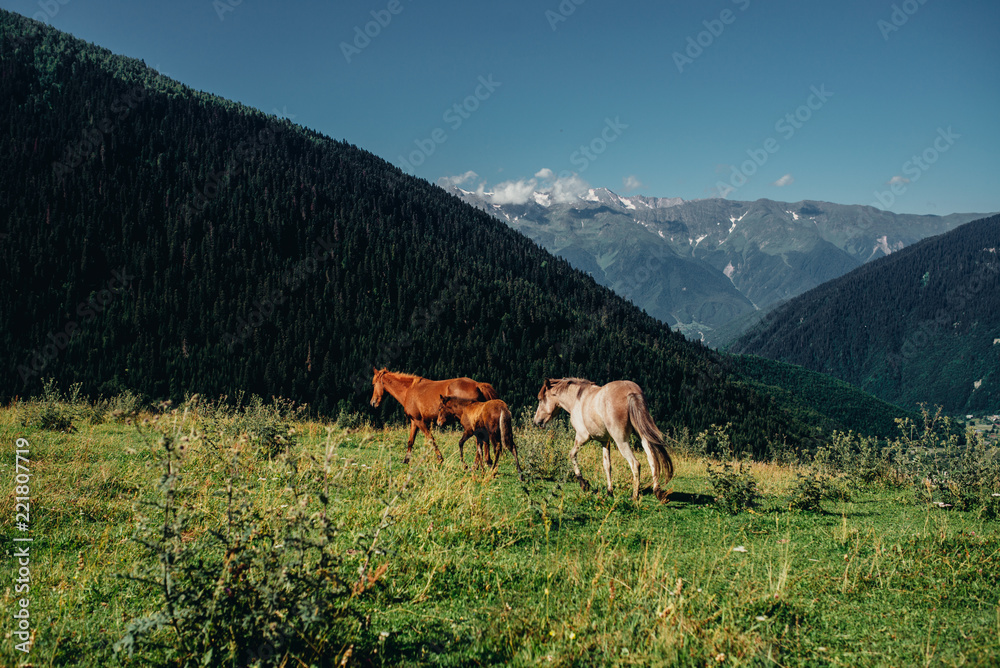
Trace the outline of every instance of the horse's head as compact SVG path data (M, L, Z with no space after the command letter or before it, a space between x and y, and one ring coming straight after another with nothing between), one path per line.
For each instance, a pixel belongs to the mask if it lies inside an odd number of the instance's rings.
M440 398L437 415L437 424L440 428L447 424L448 418L451 413L448 403L449 403L450 398L439 394Z
M549 422L559 407L556 395L558 393L553 391L556 381L552 379L547 379L541 388L538 394L538 399L539 403L533 421L534 425L541 427Z
M370 402L372 406L377 408L379 406L384 394L384 389L383 378L387 370L386 367L380 370L373 368L373 373L374 373L372 381L373 387L373 394Z

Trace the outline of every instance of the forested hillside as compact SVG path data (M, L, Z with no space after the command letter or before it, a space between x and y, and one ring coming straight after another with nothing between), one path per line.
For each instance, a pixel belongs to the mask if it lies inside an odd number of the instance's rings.
M733 352L751 353L788 362L833 375L900 406L912 408L921 401L954 412L1000 412L1000 215L963 225L954 231L920 242L812 290L771 312L760 325L731 346Z
M546 376L581 375L599 382L632 377L645 388L657 421L668 430L731 423L736 445L763 453L771 442L810 443L830 421L807 424L793 414L793 408L721 368L719 355L678 335L493 218L363 150L169 80L137 61L126 59L13 14L0 11L0 141L5 159L0 165L0 286L0 348L10 353L0 372L0 400L38 393L45 377L80 383L91 396L133 389L152 399L181 399L185 393L278 395L306 403L327 416L343 409L364 411L379 422L401 413L391 400L373 415L367 405L373 364L439 378L464 374L492 382L515 411L534 406L534 396Z

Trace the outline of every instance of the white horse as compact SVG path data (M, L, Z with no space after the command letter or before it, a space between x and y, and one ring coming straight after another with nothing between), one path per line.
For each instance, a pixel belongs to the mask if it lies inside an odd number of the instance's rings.
M613 494L611 474L610 440L614 440L621 454L629 464L633 478L633 499L639 499L640 464L631 450L630 437L633 432L639 435L652 473L654 494L663 502L667 496L660 487L660 475L665 474L665 484L673 477L673 462L665 446L662 434L651 418L641 388L633 381L616 381L600 386L588 380L578 378L546 379L538 395L539 404L533 422L540 427L550 420L559 407L570 413L570 421L576 432L575 442L570 455L576 477L586 492L590 487L581 473L577 458L580 447L591 439L602 443L604 469L606 474L608 495Z

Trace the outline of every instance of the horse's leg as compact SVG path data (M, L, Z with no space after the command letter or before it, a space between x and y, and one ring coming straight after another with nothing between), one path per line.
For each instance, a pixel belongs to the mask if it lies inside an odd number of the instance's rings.
M481 464L481 449L478 437L473 430L466 430L463 434L462 441L463 443L470 438L475 437L475 453L473 465L473 471L478 470Z
M443 463L443 456L438 447L431 431L427 424L424 422L418 422L417 424L424 435L426 440L432 445L437 456L439 463Z
M648 440L642 438L642 444L650 469L653 481L653 492L657 499L664 501L664 493L660 486L660 472L658 468L657 463Z
M467 470L468 468L464 461L464 444L469 437L469 433L463 433L463 434L459 441L458 446L460 453L460 460L464 469Z
M476 469L478 470L481 466L484 468L490 465L489 454L489 448L484 448L482 439L478 433L476 435Z
M404 458L404 463L409 463L411 454L417 431L417 421L411 420L409 435L407 445L407 447Z
M611 470L610 441L606 441L601 444L602 449L603 463L607 484L607 492L608 496L613 496L613 490Z
M574 445L569 454L574 469L575 477L579 482L583 491L590 491L590 485L583 477L578 463L577 456L581 446L588 440L588 437L583 436L578 433L575 440Z
M502 452L502 446L499 433L490 433L490 440L492 442L494 453L494 459L492 467L494 472L498 470L500 456ZM485 446L488 449L492 443L486 441Z
M614 438L620 452L629 464L633 477L633 492L632 497L635 501L639 499L640 473L640 465L633 453L630 445L628 435L625 435L623 438Z

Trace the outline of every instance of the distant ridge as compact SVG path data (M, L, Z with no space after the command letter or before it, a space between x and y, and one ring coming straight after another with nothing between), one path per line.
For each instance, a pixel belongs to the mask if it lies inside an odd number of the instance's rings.
M753 316L870 261L889 254L915 242L985 216L977 213L928 216L897 214L872 207L813 201L790 203L762 199L752 202L713 199L691 200L620 195L602 187L575 192L537 191L518 198L477 190L468 190L444 183L451 193L500 219L661 320L691 337L720 347L757 319Z

